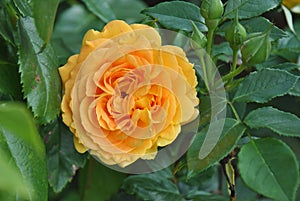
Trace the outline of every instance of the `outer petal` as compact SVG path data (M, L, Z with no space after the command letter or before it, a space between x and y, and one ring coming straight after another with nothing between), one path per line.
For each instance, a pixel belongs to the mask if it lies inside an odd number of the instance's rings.
M127 32L132 31L132 28L125 22L121 20L115 20L110 22L104 27L100 37L103 38L112 38L119 35Z
M79 140L75 135L73 139L74 141L74 145L76 149L79 153L84 153L88 150L87 149L83 144L79 142Z
M63 86L65 86L65 83L70 79L71 75L71 73L75 67L77 63L77 59L79 55L74 55L72 56L71 56L68 60L67 64L66 64L58 69L63 83Z
M62 100L61 107L63 113L62 115L64 123L68 126L71 127L73 121L72 116L72 112L70 106L71 98L70 94L72 90L75 77L74 72L76 68L78 55L73 55L68 59L68 63L65 65L59 68L59 72L62 79L63 84L63 88L65 92L65 93ZM70 130L75 130L74 128Z

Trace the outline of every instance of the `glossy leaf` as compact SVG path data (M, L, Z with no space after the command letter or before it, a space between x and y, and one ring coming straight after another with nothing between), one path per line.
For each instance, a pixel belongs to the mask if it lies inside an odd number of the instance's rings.
M286 144L279 140L272 138L265 138L252 141L242 147L238 155L238 168L244 182L252 189L258 193L276 200L286 201L295 200L295 194L297 189L299 178L299 166L295 156L291 149Z
M25 106L15 103L2 103L0 106L0 148L2 152L4 152L9 159L9 165L13 165L24 182L25 185L28 185L29 189L26 193L30 201L40 200L41 201L46 201L48 193L47 175L45 154L44 145L38 133L30 113ZM14 196L17 201L19 196L17 191ZM6 173L1 171L1 177L5 177Z
M60 111L61 91L61 81L57 69L58 65L56 56L50 45L44 47L44 42L39 37L34 25L34 20L30 17L23 18L20 18L18 22L18 26L20 41L19 51L18 49L20 67L21 77L21 81L23 85L23 91L29 105L32 109L34 116L38 118L40 123L44 123L52 121Z
M281 111L272 107L264 107L255 110L249 113L246 117L244 121L250 128L268 128L277 133L286 136L296 137L300 137L300 118L295 115L291 113Z
M288 37L283 38L278 41L278 44L274 52L275 54L280 56L288 60L289 61L296 63L298 60L300 52L300 39L296 36L298 36L300 32L300 31L298 31L299 33L295 34L288 32L287 31ZM297 30L295 31L297 32ZM296 26L295 27L296 29Z
M274 64L269 63L271 62L265 62L263 63L262 63L258 65L256 65L256 67L258 70L262 70L268 68L272 68L282 70L288 71L297 70L299 67L300 69L300 65L294 63L288 62L283 62L278 64L277 62Z
M240 22L246 29L248 33L262 32L266 31L266 29L272 26L272 28L270 34L270 39L273 40L277 40L283 37L286 37L287 35L284 31L280 29L272 23L267 19L263 17L256 17L254 18L248 19L240 21Z
M236 10L238 10L238 17L241 19L249 18L257 16L262 14L278 6L281 2L281 0L270 0L266 1L256 0L228 0L225 9L224 17L233 18L234 18L236 14Z
M106 167L102 165L94 159L90 157L89 163L85 167L85 168L80 171L80 193L81 201L103 201L110 200L110 197L117 192L126 176L126 174L120 173Z
M187 31L192 33L193 29L191 21L193 21L200 31L204 31L207 29L205 28L203 19L200 14L200 8L198 7L194 4L182 1L174 1L170 2L164 2L157 5L153 7L147 8L146 9L142 11L142 13L155 19L165 28L173 30L182 30Z
M105 23L107 23L112 20L116 19L116 17L110 6L107 1L104 1L100 2L96 0L83 0L83 1L86 5L89 10L93 13L100 19Z
M272 69L267 69L252 73L247 77L245 79L239 86L236 92L233 100L243 102L251 102L264 103L270 100L275 97L281 96L287 94L294 86L297 80L297 77L287 72L282 70Z
M291 95L300 97L300 77L298 77L298 79L294 87L290 90L289 94Z
M152 173L148 174L143 174L130 176L124 180L122 188L128 193L135 195L144 200L164 200L181 201L184 199L180 195L180 193L176 185L171 181L172 173L170 169L164 169L157 172Z
M33 7L33 16L35 23L36 28L41 38L47 43L48 43L52 34L53 27L57 9L58 8L59 0L42 0L44 1L38 0L34 0L32 1Z
M216 145L208 155L204 159L200 160L199 157L199 152L204 141L208 128L208 127L201 130L195 137L189 149L187 154L188 170L189 170L188 177L191 177L200 172L210 167L216 163L230 153L234 148L237 142L242 135L245 129L245 127L237 121L233 119L227 118L221 135ZM215 121L214 124L218 125L220 121Z
M218 59L219 59L225 62L230 62L232 59L232 53L233 53L231 48L230 47L229 42L223 42L223 43L216 45L214 45L213 50L214 57L216 57L217 55Z
M52 188L54 192L59 192L71 181L73 177L76 173L77 169L81 168L85 165L86 154L79 154L75 149L73 142L73 135L65 125L58 119L50 124L41 128L41 133L42 131L44 137L44 141L46 145L48 176L49 183Z

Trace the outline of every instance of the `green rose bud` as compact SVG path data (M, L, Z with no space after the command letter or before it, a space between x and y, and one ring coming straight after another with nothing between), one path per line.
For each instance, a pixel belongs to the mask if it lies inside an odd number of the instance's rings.
M232 49L235 50L239 49L245 39L247 34L245 28L238 22L237 17L232 24L229 27L226 31L225 36L226 40L229 42Z
M212 20L219 19L221 18L224 11L224 7L222 1L220 0L203 0L201 6L200 12L203 17L207 20Z
M242 58L243 63L247 65L251 65L261 63L265 61L268 57L271 51L271 43L269 38L270 30L269 31L261 33L254 33L249 35L248 39L245 40L241 48Z
M205 35L200 31L199 30L196 25L192 22L193 30L193 32L191 36L191 45L194 49L198 49L205 48L207 43L207 39Z

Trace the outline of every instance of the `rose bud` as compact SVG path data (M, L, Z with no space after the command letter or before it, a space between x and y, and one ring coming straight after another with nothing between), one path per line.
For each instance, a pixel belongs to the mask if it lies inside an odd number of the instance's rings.
M201 5L200 10L201 15L205 18L205 23L208 28L213 30L217 27L222 16L224 11L224 7L222 1L220 0L203 0Z
M241 48L242 58L243 63L250 66L256 64L264 62L268 57L271 51L271 42L269 37L270 31L269 29L269 31L261 33L255 33L249 34L249 38L245 40Z
M233 50L238 50L242 44L245 39L247 35L245 28L239 23L237 18L235 18L235 19L231 25L228 28L225 33L225 37L227 41L228 41L230 45Z
M202 16L206 19L210 20L219 19L221 18L224 11L224 7L222 1L220 0L203 0L201 5L200 12Z

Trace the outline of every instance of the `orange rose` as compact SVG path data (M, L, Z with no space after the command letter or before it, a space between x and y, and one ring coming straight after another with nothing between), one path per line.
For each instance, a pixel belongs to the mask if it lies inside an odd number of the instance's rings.
M64 94L62 102L63 121L74 134L74 143L77 151L82 153L88 150L93 155L108 165L113 165L117 164L121 167L125 167L140 159L150 160L155 158L159 147L168 145L174 141L180 132L181 125L193 120L198 114L196 107L198 103L195 89L197 82L193 65L189 63L182 49L175 46L162 46L160 34L154 29L148 26L140 24L129 25L122 21L116 20L107 24L101 32L89 30L84 37L80 54L74 55L69 58L68 63L59 69L64 88Z

